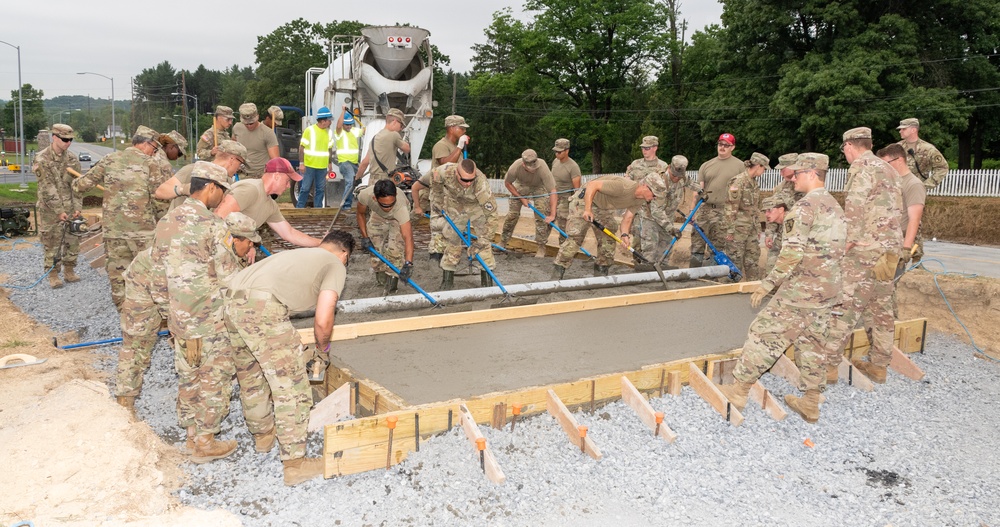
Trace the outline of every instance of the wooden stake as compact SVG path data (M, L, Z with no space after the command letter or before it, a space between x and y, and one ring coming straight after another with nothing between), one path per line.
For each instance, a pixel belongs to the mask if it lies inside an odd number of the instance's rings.
M850 363L846 358L843 358L838 368L839 378L847 381L851 385L864 391L874 391L874 385L867 377Z
M679 396L681 392L682 384L681 377L681 373L677 371L672 371L667 374L667 390L670 395L675 396Z
M801 378L801 374L799 370L792 360L788 358L785 354L781 354L769 372L784 379L794 387L798 387Z
M345 416L350 415L350 384L345 383L314 406L315 407L311 410L307 429L310 433L324 428L326 425L335 423Z
M580 435L579 424L553 390L549 389L547 392L547 410L557 421L563 429L570 441L574 446L579 445L581 440ZM589 437L583 437L584 451L593 458L599 460L604 456Z
M743 417L736 407L729 402L722 393L697 366L690 362L689 367L689 384L711 407L735 426L739 426L743 421Z
M484 438L469 409L463 404L459 406L460 419L460 423L468 439L476 449L477 454L484 472L489 480L497 484L504 484L506 477L496 461L490 449L486 446Z
M641 421L649 428L654 431L654 434L672 444L678 436L664 423L657 421L657 414L646 399L644 398L627 377L621 376L622 392L622 399L627 405L633 409Z
M916 381L920 381L924 378L925 374L912 360L897 347L893 346L889 367L893 370L902 375Z
M664 394L664 385L665 377L666 373L664 369L661 369L660 381L659 386L659 397L663 398Z
M748 399L753 401L759 405L768 415L777 421L783 420L787 415L787 413L770 392L765 389L759 382L755 382L751 387Z

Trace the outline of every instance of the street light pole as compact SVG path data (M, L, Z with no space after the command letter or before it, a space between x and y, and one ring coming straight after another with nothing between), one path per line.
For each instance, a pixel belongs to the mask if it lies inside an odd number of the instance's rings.
M22 91L23 85L21 77L21 65L20 46L16 46L4 41L0 42L16 49L18 60L18 79L19 87L18 92L19 106L18 111L19 117L18 121L19 125L20 147L18 153L18 163L20 167L21 179L21 187L27 187L25 178L26 168L24 162L24 157L26 153L26 140L24 136L23 99L23 95Z
M192 142L191 143L192 155L191 159L193 163L196 154L196 147L193 141L197 137L197 130L195 127L197 123L197 118L199 110L198 101L198 97L195 95L191 95L186 93L172 92L171 96L182 96L194 99L194 104L195 104L191 127L192 132L191 137Z
M186 133L189 145L192 144L192 134L193 126L191 117L186 115L182 115L174 114L173 116L175 119L183 117L185 119L186 129ZM193 161L193 155L192 157L192 163Z
M112 118L111 133L113 146L113 150L117 151L117 144L115 136L116 130L115 109L114 80L113 78L99 73L89 72L78 72L79 75L89 74L99 76L109 80L111 83L111 104Z

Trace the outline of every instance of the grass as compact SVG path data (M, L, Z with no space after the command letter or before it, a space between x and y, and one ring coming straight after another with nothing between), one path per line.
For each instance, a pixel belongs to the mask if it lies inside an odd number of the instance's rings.
M37 182L28 182L28 189L22 189L19 183L0 184L0 205L6 205L14 203L25 203L34 204L37 200ZM103 193L95 188L83 195L85 197L92 196L97 197L101 197Z
M23 341L16 338L7 342L0 344L0 348L15 348L26 347L32 345L32 343L27 341Z

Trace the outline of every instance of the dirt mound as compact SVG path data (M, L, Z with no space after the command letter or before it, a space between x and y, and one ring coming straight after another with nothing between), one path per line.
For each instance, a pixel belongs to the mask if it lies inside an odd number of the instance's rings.
M951 306L971 333L977 345L995 358L1000 358L1000 315L1000 280L983 277L971 278L967 276L939 274L935 285L935 275L922 269L907 272L900 281L897 290L897 300L899 319L904 320L921 317L928 317L930 329L953 334L965 342L969 342L968 336L955 319L937 288L940 287Z

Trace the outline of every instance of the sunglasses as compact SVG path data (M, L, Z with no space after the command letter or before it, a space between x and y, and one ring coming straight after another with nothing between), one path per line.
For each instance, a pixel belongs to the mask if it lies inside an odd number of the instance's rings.
M380 207L384 209L390 209L394 207L397 201L393 200L392 202L388 204L384 204L381 202L376 201Z
M458 178L461 182L467 183L471 183L474 182L476 178L474 174L473 177L469 179L462 178L460 174Z
M650 150L656 147L650 146L642 146L641 149L644 150Z
M69 143L73 142L73 138L66 138L59 136L55 136L57 137L64 142Z

